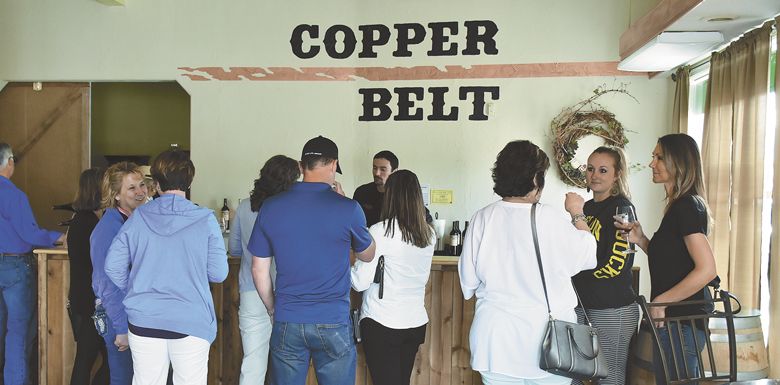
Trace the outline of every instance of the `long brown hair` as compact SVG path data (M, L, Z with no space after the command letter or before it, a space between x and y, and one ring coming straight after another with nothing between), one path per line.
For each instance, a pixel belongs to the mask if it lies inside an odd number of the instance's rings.
M101 202L102 198L101 185L104 169L93 167L82 172L79 179L79 186L76 196L72 205L75 210L85 210L94 211L101 208Z
M663 162L673 181L672 191L667 196L666 210L679 199L689 195L701 200L709 216L709 208L706 202L706 193L703 174L703 168L700 153L697 144L693 138L685 134L669 134L659 138L658 143L663 153Z
M429 246L433 235L433 228L426 221L421 189L417 176L409 170L397 170L389 176L386 183L386 190L382 206L381 220L385 221L385 236L394 236L395 222L397 222L400 229L403 241L421 248Z

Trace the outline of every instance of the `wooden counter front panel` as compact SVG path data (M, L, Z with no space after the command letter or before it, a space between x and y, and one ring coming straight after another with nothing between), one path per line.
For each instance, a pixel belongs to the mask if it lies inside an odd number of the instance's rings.
M412 374L411 383L415 385L481 385L479 374L470 370L469 330L474 316L475 300L464 301L461 293L456 266L433 265L425 296L425 304L430 319L426 332L426 340L418 352ZM51 385L68 385L75 355L75 344L65 306L69 284L69 261L66 255L52 255L40 254L38 259L39 317L39 368L40 384ZM209 350L208 385L238 385L243 354L238 321L239 291L238 282L239 259L230 258L229 263L229 276L224 283L210 285L218 321L217 337ZM359 344L357 362L356 385L373 385L365 361L362 348ZM310 367L306 385L317 385L314 369Z
M39 309L38 349L39 353L39 372L40 384L51 385L69 385L76 350L74 338L66 307L70 283L68 259L51 259L46 263L38 264L39 276L43 275L47 279L38 281L38 296L39 304L43 304Z
M475 300L464 301L460 286L456 266L438 266L434 265L426 288L425 305L430 318L426 334L426 340L418 352L413 370L411 383L415 385L444 385L448 384L481 385L479 373L472 371L470 367L469 331L474 317L475 307Z

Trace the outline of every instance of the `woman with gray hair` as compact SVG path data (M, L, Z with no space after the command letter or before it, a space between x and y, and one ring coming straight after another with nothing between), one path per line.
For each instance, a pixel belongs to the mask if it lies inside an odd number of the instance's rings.
M502 199L483 208L474 215L464 240L463 251L459 261L459 272L462 290L466 299L477 296L475 317L470 331L471 367L480 372L484 384L519 384L568 385L572 380L545 371L539 368L541 344L549 317L546 297L549 297L550 314L557 319L576 323L575 308L577 301L570 278L583 270L595 267L596 242L579 212L570 222L563 213L550 206L538 203L545 183L545 175L550 163L547 155L530 141L521 140L508 143L498 155L493 170L494 190ZM545 293L535 250L532 223L534 210L541 258L543 263L547 287L556 289ZM566 204L582 203L582 197L572 196Z

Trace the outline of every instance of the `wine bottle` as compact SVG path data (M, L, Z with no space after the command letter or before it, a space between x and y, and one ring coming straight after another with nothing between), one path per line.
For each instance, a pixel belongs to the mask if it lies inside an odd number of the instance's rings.
M227 198L224 198L223 203L223 205L221 209L221 224L223 231L223 232L228 233L230 232L229 225L230 216L230 212L229 208L227 204Z
M461 232L459 228L459 221L453 221L452 229L450 233L449 251L450 255L456 256L460 255L461 249L462 249L461 242Z
M462 233L462 237L461 244L463 244L463 240L465 240L466 235L469 225L469 221L465 221L464 229L463 229Z

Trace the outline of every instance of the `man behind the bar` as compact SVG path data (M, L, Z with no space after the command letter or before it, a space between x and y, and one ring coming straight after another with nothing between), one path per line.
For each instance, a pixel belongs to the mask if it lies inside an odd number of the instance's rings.
M385 184L389 176L398 169L399 164L399 160L395 154L388 150L384 150L375 154L373 158L372 173L374 181L360 186L354 191L353 199L359 203L365 214L368 228L380 221L380 217L385 190ZM426 207L426 220L429 224L432 220L431 215Z
M360 186L355 191L353 195L353 199L359 202L365 214L368 227L380 221L382 202L385 190L385 185L387 178L399 167L399 161L395 154L388 150L383 150L374 155L372 170L374 181Z
M356 354L349 314L350 268L350 249L354 250L356 258L368 262L374 258L375 244L367 229L364 214L358 203L336 192L335 173L341 173L336 143L320 136L308 141L303 148L301 159L303 182L296 183L289 190L266 200L258 215L247 249L254 255L252 273L258 292L273 322L271 338L271 367L272 385L293 385L305 383L310 357L313 361L319 385L353 385L355 380ZM275 298L271 283L270 268L272 255L275 259L277 269Z
M65 235L59 232L43 230L38 227L26 195L13 184L10 179L14 173L17 160L10 145L6 143L0 143L0 292L4 306L0 306L1 317L7 319L7 331L5 335L5 347L4 384L9 385L23 385L28 383L29 371L28 359L30 356L32 319L36 305L35 288L36 280L32 266L33 256L32 251L34 247L52 247L56 243L64 243Z

